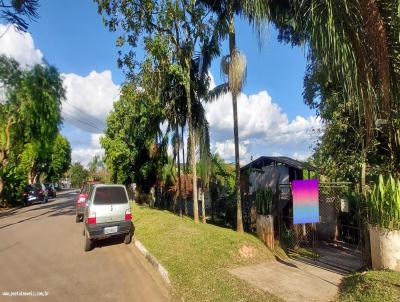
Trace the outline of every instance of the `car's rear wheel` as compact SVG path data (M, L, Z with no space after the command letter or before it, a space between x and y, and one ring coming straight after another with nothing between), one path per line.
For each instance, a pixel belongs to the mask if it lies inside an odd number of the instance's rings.
M130 244L132 240L132 236L131 232L130 232L126 234L124 239L124 243L126 244Z
M82 222L81 221L81 217L78 215L76 215L76 223Z
M84 251L87 252L91 250L93 246L93 241L91 239L90 240L86 234L85 237Z

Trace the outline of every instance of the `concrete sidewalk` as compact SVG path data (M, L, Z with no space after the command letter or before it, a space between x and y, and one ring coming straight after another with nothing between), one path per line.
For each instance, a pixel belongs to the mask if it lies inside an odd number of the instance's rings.
M254 286L277 296L286 301L292 302L307 301L332 301L338 293L338 288L343 276L342 274L291 259L289 260L260 264L237 268L229 270L230 273L248 282Z

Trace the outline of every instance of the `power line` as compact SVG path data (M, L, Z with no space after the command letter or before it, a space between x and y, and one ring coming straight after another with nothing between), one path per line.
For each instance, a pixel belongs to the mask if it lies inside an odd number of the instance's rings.
M101 120L97 118L90 114L86 111L81 108L78 107L72 104L72 103L65 102L62 104L67 104L73 107L78 110L79 110L80 113L82 113L90 118L95 122L97 122L103 124L104 124L104 121Z
M88 123L95 127L102 127L102 125L98 125L98 124L92 121L88 120L84 118L83 122ZM79 120L79 119L74 112L70 112L65 110L63 110L63 112L74 118Z
M83 121L75 117L70 113L64 111L64 113L68 118L85 125L93 128L94 129L98 130L102 132L103 132L103 129L100 128L86 121Z

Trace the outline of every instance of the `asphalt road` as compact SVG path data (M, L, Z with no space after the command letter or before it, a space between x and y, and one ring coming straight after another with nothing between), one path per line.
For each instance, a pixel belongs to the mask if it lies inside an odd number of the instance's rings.
M161 279L154 269L132 244L126 245L119 239L108 239L95 245L93 250L85 253L83 249L84 245L84 239L82 235L83 225L75 222L74 195L73 191L58 195L56 200L51 200L46 204L39 204L6 212L0 213L0 301L24 301L28 300L65 301L165 301L169 300L169 293L168 288ZM24 294L48 295L34 298L18 296L10 297L4 296L4 292L16 292Z

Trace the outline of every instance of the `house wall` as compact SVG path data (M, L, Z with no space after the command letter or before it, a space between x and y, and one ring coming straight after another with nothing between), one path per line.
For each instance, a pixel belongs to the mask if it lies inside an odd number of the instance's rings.
M266 166L262 168L263 172L259 171L254 171L250 173L249 178L249 193L251 194L255 192L259 188L271 187L274 193L276 190L277 184L289 184L289 168L285 166Z

